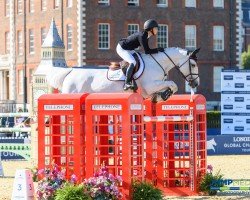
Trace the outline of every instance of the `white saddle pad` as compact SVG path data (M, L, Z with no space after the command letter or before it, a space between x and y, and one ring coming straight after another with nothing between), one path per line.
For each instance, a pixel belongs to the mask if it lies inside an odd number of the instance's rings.
M107 73L107 76L108 80L115 81L124 81L126 77L123 72L122 69L114 70L114 71L109 69ZM139 59L140 65L139 69L133 76L133 77L135 80L139 78L142 74L144 70L145 66L143 61L139 53L136 53Z

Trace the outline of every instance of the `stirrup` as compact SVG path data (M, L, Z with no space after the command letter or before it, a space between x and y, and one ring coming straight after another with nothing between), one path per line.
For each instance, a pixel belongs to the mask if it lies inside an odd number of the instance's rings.
M133 84L125 83L124 88L123 88L125 91L131 89L133 90L134 89L134 85Z

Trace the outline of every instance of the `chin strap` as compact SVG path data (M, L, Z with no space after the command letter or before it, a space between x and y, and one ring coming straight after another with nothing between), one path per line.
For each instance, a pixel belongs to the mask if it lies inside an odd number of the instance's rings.
M150 32L153 34L151 35L155 35L153 31L153 30L152 28Z

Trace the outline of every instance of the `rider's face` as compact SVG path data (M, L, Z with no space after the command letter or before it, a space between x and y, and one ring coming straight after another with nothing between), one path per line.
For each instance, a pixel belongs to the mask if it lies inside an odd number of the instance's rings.
M158 31L158 27L154 27L153 30L154 35L157 35Z

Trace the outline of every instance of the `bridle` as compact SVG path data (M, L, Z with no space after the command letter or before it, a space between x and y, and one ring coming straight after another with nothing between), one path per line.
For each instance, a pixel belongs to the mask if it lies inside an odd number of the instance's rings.
M188 59L186 61L179 66L174 63L174 62L167 53L163 52L168 58L172 63L177 70L186 81L189 82L196 81L194 80L198 79L199 75L198 73L194 73L192 72L192 68L190 60L192 58L188 57ZM185 63L186 64L188 61L189 63L189 74L186 75L186 76L182 73L180 69L181 69L182 65L183 67ZM190 75L191 77L191 79L187 79ZM196 77L196 78L194 77L195 75Z
M161 52L165 54L172 63L177 70L185 80L189 83L193 82L194 81L199 78L199 74L197 73L193 73L192 71L192 67L190 61L190 55L189 57L186 61L179 66L175 64L175 63L167 53L163 52ZM189 63L189 74L185 76L181 71L182 70L180 70L182 66L187 63L188 61ZM152 57L156 62L162 69L164 72L164 78L168 75L166 74L164 69L160 63L150 54ZM187 79L190 75L191 77L191 79ZM196 77L196 78L194 77L195 75Z

